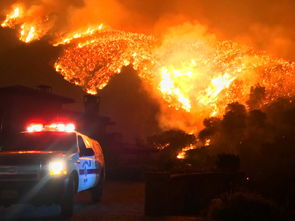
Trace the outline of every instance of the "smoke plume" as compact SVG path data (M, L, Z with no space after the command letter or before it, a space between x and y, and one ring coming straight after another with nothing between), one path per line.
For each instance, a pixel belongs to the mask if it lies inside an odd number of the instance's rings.
M266 89L266 100L269 101L281 96L293 96L295 87L292 82L295 65L286 61L295 59L293 42L295 38L294 24L295 16L293 12L295 4L292 0L253 2L249 0L234 1L196 0L140 0L77 0L73 1L43 0L30 1L26 0L11 1L3 0L0 4L3 14L3 20L7 20L1 26L15 28L22 41L29 42L46 37L51 43L70 35L75 40L63 41L68 45L56 63L56 68L67 80L80 86L90 93L96 93L107 85L114 72L119 73L123 67L132 63L141 79L148 81L150 94L155 97L160 106L159 122L163 128L180 128L193 133L205 116L218 114L229 103L236 101L245 104L251 88L260 82ZM98 27L98 34L87 28L93 26ZM86 29L85 36L80 34ZM286 59L274 59L273 56ZM17 5L19 10L12 10Z
M290 59L294 59L294 44L292 44L295 38L294 24L295 16L293 12L295 6L295 2L291 0L271 1L263 0L258 2L249 0L233 1L201 0L164 0L160 1L154 0L102 0L98 1L94 0L20 0L16 1L4 0L0 4L1 11L5 14L16 4L22 4L27 10L25 18L35 22L45 24L47 33L56 34L78 29L87 26L95 24L104 23L121 30L151 33L157 33L162 30L163 26L175 25L187 21L196 21L203 25L223 39L233 40L247 44L261 50L265 50L274 55Z

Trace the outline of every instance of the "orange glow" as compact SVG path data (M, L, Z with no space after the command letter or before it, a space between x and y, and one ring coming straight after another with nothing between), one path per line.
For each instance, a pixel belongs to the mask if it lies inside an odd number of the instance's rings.
M206 105L211 105L212 107L213 108L211 113L210 116L214 116L218 114L218 111L215 105L216 102L218 98L218 95L225 89L229 88L231 84L236 78L236 76L230 76L229 74L225 73L224 75L218 76L213 79L212 79L211 83L205 91L205 95L200 95L198 98L200 103Z
M150 86L152 93L161 100L161 105L165 105L181 112L181 114L173 113L173 117L168 108L164 107L160 120L163 127L179 128L188 132L197 131L195 127L200 127L203 118L211 116L221 116L227 104L236 101L245 104L249 96L250 87L259 84L267 89L268 93L267 102L286 94L295 95L295 83L292 79L295 72L295 67L294 63L287 62L281 59L277 59L261 54L256 53L253 49L228 41L219 41L212 36L208 36L194 26L177 27L165 35L160 43L155 37L140 34L124 32L105 28L93 32L88 30L76 35L72 40L64 40L71 43L55 64L56 71L62 74L66 80L80 86L90 94L96 94L107 85L112 76L119 73L124 66L132 65L142 79ZM188 119L199 119L199 124L190 121L184 123L184 116ZM283 87L278 87L276 82L282 82Z
M267 91L267 96L263 102L268 103L281 96L291 97L295 95L295 63L272 57L240 44L230 41L223 41L207 31L207 27L197 24L187 22L181 25L173 27L168 27L156 36L138 33L127 32L113 29L106 24L100 22L91 26L59 30L60 27L55 27L54 20L46 10L37 10L33 7L16 4L6 13L6 17L0 26L18 29L20 41L28 43L41 38L47 34L54 46L60 46L64 49L54 65L56 71L62 75L64 79L80 87L89 94L96 95L101 90L107 86L112 76L120 73L124 67L130 65L136 70L138 75L143 81L145 88L149 90L149 94L158 101L160 107L159 122L162 128L174 128L196 132L201 129L203 119L212 116L222 116L227 104L234 102L246 103L249 98L250 88L258 84Z
M33 41L38 40L42 37L47 33L51 26L51 23L49 23L46 17L38 17L33 16L34 10L25 10L25 9L24 5L20 4L16 4L11 8L13 9L6 14L6 19L1 23L1 27L5 28L7 27L12 28L17 30L19 36L19 40L20 40L26 43L29 43Z
M189 82L192 76L192 72L189 70L179 70L171 68L170 71L167 67L162 67L161 72L162 81L160 83L160 89L163 94L169 102L171 97L175 97L177 102L179 102L179 107L189 112L191 109L191 104L189 99L185 96L185 92L182 87L182 86L189 85ZM175 107L178 108L178 105Z
M88 91L87 89L87 93L91 95L97 95L97 91L89 89Z
M103 30L106 27L102 24L101 24L97 26L92 26L87 28L86 30L76 31L67 35L64 37L56 41L53 45L56 46L62 45L69 44L75 40L77 39L84 38L90 36L99 31ZM81 48L84 45L80 45Z
M26 43L33 42L31 41L38 40L39 38L39 36L37 32L36 33L36 29L35 27L31 25L23 24L21 27L20 36L20 40Z
M178 153L177 158L178 159L185 159L187 157L186 154L187 151L192 150L198 148L194 145L189 145L189 146L182 148L182 150Z
M56 172L51 170L50 170L49 174L52 176L66 175L67 173L67 171L65 170Z
M35 154L50 153L54 153L51 151L39 151L33 150L35 151L13 151L9 153L22 154Z
M153 43L154 42L153 37L144 35L143 34L129 33L114 30L107 28L109 29L98 29L93 32L94 33L87 31L80 34L70 35L76 37L70 40L67 37L63 42L72 42L55 64L56 71L62 74L65 79L76 85L82 86L89 94L95 95L100 90L104 88L108 83L112 75L120 73L123 67L132 64L134 68L139 70L142 67L149 64L152 59L151 58ZM84 81L85 77L91 79L90 81Z
M16 5L12 8L12 12L11 10L6 16L6 19L2 22L1 27L5 28L6 27L14 27L16 23L16 21L22 17L23 15L23 7L20 5Z
M205 142L204 146L205 145L206 146L210 146L211 142L211 140L210 139L206 139Z
M170 146L170 143L166 143L166 144L159 145L156 147L158 151L159 150L163 150Z
M185 159L186 155L185 156L185 152L180 152L179 154L178 152L177 159Z

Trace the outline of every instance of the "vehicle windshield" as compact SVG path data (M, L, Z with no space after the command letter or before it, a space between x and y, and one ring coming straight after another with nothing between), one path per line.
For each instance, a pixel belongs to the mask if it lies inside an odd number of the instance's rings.
M22 151L32 150L55 151L74 151L77 147L76 135L74 133L56 132L38 132L34 133L22 133L18 134L7 142L2 149L2 151Z

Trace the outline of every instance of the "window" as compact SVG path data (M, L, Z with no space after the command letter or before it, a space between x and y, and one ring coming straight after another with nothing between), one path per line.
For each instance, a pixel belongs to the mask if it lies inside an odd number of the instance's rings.
M86 146L84 142L82 137L80 136L78 136L78 144L80 152L80 153L82 156L84 152L85 154L86 148Z
M55 151L62 151L73 152L77 151L77 146L76 135L71 133L55 132L42 132L40 133L22 133L15 136L14 139L10 139L8 143L3 149L4 150L34 150Z

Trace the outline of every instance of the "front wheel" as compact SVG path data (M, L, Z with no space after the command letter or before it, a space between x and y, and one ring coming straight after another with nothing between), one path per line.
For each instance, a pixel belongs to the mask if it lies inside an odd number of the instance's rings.
M74 201L75 189L75 181L73 177L71 177L68 184L64 194L60 203L61 211L61 217L64 218L69 218L73 216Z

